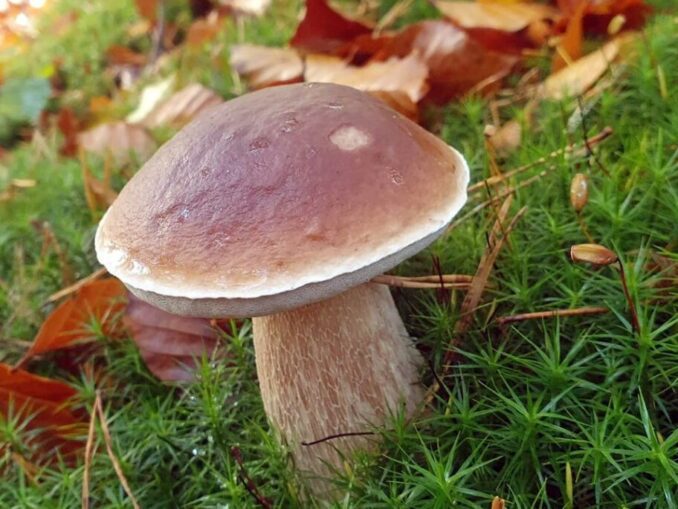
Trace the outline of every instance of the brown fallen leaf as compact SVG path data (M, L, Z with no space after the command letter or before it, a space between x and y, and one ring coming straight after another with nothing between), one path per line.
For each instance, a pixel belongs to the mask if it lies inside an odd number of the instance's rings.
M237 73L247 79L251 88L256 89L263 88L268 86L298 82L303 78L304 65L301 58L294 48L276 48L244 44L231 46L230 55L230 65Z
M117 316L124 307L124 287L117 279L109 278L93 281L83 286L69 298L63 302L50 314L42 325L29 349L18 363L16 367L22 367L34 356L68 347L78 343L86 342L96 339L89 325L94 322L99 323L103 332L109 335L116 334Z
M643 27L652 11L651 7L646 4L644 0L598 0L594 1L576 0L557 0L558 7L567 18L573 15L582 4L586 4L583 17L583 27L585 32L603 35L608 34L609 27L614 18L623 20L621 30L637 30Z
M59 110L57 117L57 126L64 138L64 140L59 150L59 154L70 157L77 155L78 143L77 134L81 124L71 109L66 107Z
M581 58L572 64L549 76L542 84L537 87L535 95L540 98L545 99L560 100L570 96L580 95L594 85L606 71L610 65L618 56L621 49L635 38L632 33L613 39L597 50Z
M312 54L307 56L304 74L305 82L327 82L350 86L360 90L382 94L405 94L410 101L416 103L423 98L428 90L426 82L428 68L422 61L416 51L403 58L392 57L384 61L373 61L361 67L351 66L340 58L326 55Z
M101 123L93 128L79 133L78 138L79 145L84 151L95 153L104 157L109 154L113 157L116 163L121 165L133 162L143 162L156 150L156 143L146 129L142 126L127 123L123 121Z
M137 66L139 67L145 65L148 57L122 45L113 45L106 50L106 58L109 64L114 65L126 65Z
M510 120L498 128L491 125L486 126L485 130L485 134L488 142L492 147L498 156L504 156L508 155L517 149L521 145L522 128L520 123L515 120Z
M583 18L589 4L589 2L581 1L567 21L567 25L564 33L559 40L553 57L552 66L552 72L557 72L581 57L583 38Z
M107 209L114 202L117 197L117 192L111 187L111 161L110 154L106 153L104 164L104 174L102 179L96 178L91 171L84 156L84 152L81 151L80 160L84 193L88 207L94 218L98 216L98 211Z
M433 0L433 3L444 16L451 19L462 28L484 28L510 32L515 32L526 28L532 23L544 20L555 20L559 14L558 10L550 6L538 3L533 3L490 1L475 2L463 1Z
M174 315L158 309L130 294L124 321L149 370L162 381L188 381L194 379L194 371L204 356L211 359L218 350L219 340L218 333L209 319L204 319Z
M223 99L215 92L197 83L189 85L162 101L151 110L141 122L145 126L151 128L162 126L170 126L178 128L182 126L206 111L224 102Z
M425 21L411 25L395 35L385 38L380 49L375 58L392 57L403 57L414 51L419 52L419 57L428 68L428 82L431 88L426 98L440 105L471 90L480 92L485 86L499 83L511 70L517 61L517 56L498 53L489 50L474 40L464 31L445 21Z
M158 0L134 0L135 5L137 10L139 14L142 18L146 18L150 23L155 23L157 16L158 4Z
M218 11L213 11L205 18L200 18L194 21L189 27L186 36L186 44L189 46L198 47L215 39L223 27L223 18L220 17Z
M84 445L80 438L86 433L86 423L70 407L71 402L77 393L73 388L59 381L37 376L21 369L17 369L0 362L0 418L10 421L18 419L24 429L23 437L30 453L22 456L27 460L37 464L50 464L57 463L60 457L70 462L75 459L75 455ZM0 449L12 445L0 445Z
M299 48L309 52L322 53L332 53L346 43L361 35L371 34L372 30L370 26L347 18L334 10L327 4L327 0L307 0L305 14L290 42L291 46Z

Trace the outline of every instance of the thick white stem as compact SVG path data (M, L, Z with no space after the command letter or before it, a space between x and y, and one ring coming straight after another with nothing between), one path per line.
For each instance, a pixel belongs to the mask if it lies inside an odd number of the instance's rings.
M328 496L329 485L320 479L330 477L333 469L342 468L342 456L349 457L352 450L373 448L375 437L357 436L337 438L306 447L301 442L311 442L338 434L371 431L373 426L383 426L388 420L389 412L396 412L403 404L409 416L423 396L423 388L419 381L420 355L411 342L387 287L375 284L365 284L322 302L270 316L254 318L253 325L257 369L265 410L270 420L291 452L296 466L315 495Z

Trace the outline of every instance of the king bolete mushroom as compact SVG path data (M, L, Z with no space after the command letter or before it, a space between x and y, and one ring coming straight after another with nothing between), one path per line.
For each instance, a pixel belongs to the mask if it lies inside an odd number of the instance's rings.
M352 450L369 447L373 437L344 436L307 447L301 444L343 433L365 431L386 422L389 412L399 409L410 415L424 394L419 379L420 356L410 340L387 287L368 282L436 240L465 202L469 171L463 156L439 139L368 94L344 86L308 83L267 88L226 102L199 117L158 150L125 187L102 219L96 237L97 258L138 297L171 313L207 317L251 317L258 376L265 410L272 424L291 451L294 461L316 493L326 486L313 478L327 476Z

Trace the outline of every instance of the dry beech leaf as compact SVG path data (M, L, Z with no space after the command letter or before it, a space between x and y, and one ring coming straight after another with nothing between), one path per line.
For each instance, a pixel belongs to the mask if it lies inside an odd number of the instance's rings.
M262 16L270 6L272 0L221 0L220 4L229 8L238 13L255 16Z
M570 199L573 209L577 212L581 212L587 204L589 195L588 190L588 180L585 174L577 173L572 180L570 188Z
M126 121L130 123L137 123L142 122L145 117L163 100L172 92L177 77L173 74L162 80L145 86L141 92L138 104L135 110L126 116Z
M223 99L215 92L199 84L195 83L187 86L161 102L143 119L142 124L150 128L154 128L160 126L167 126L180 127L198 116L208 110L223 103Z
M300 81L302 77L304 68L302 60L297 51L292 48L276 48L244 44L232 46L230 52L230 65L238 74L246 78L251 88L256 89L274 85L291 83Z
M156 144L154 140L144 127L127 123L122 121L103 123L86 131L79 133L78 138L79 145L83 150L105 156L109 153L118 164L125 164L137 160L142 163L156 150Z
M627 30L636 30L642 28L653 9L642 0L599 0L595 1L571 0L558 0L558 6L567 18L573 15L582 4L586 4L583 19L583 27L586 32L606 35L610 24L615 17L622 17L624 21L622 29Z
M573 262L580 263L588 263L599 266L605 266L618 262L618 256L611 250L599 244L579 244L577 245L573 245L570 250L570 257Z
M338 57L312 54L307 56L304 77L306 82L326 82L350 86L360 90L385 94L393 93L406 95L414 104L424 97L428 89L425 81L429 70L415 51L404 58L392 57L385 61L373 61L361 67L351 66Z
M372 33L372 28L362 23L348 19L334 10L328 5L327 0L306 0L306 12L290 42L291 46L303 49L310 52L331 53L346 43L361 35Z
M164 381L188 381L194 378L194 370L203 357L212 358L217 350L219 342L218 333L208 319L179 316L160 310L130 294L124 321L148 368L155 376Z
M464 31L445 21L426 21L411 25L383 42L383 46L378 56L397 56L402 57L416 50L428 69L428 81L430 88L427 98L439 104L445 103L451 99L462 95L472 90L480 91L484 85L498 84L504 76L508 74L517 61L516 57L490 51L471 38Z
M521 145L522 128L520 123L515 120L510 120L498 128L491 126L486 126L485 132L488 142L494 149L499 156L505 156L516 150Z
M89 326L94 321L101 323L104 333L111 334L115 333L116 317L124 307L124 287L116 278L106 278L92 281L78 289L75 293L62 303L50 314L42 325L29 349L18 364L23 365L34 356L69 347L75 344L90 341L94 338Z
M147 19L152 23L156 21L158 6L158 0L134 0L136 8L140 16Z
M113 45L106 50L106 58L110 65L121 65L142 66L146 64L147 58L145 55L138 53L124 46L118 45Z
M41 377L20 369L16 369L4 363L0 363L0 418L8 420L20 417L24 427L25 444L31 448L33 453L24 458L29 461L41 464L57 463L59 458L54 451L58 451L65 460L73 460L75 455L85 444L78 438L86 433L86 423L69 408L69 402L78 394L73 388L59 381ZM0 445L0 452L4 446Z
M537 94L540 98L547 99L560 100L567 97L580 95L594 85L606 71L611 63L617 58L622 47L634 38L631 33L611 40L599 49L581 58L572 64L549 76L537 89Z
M556 72L565 67L570 63L581 57L583 37L583 18L589 2L581 2L567 21L565 32L559 39L553 58L552 67L552 72Z
M77 154L78 146L78 142L77 135L80 123L74 113L70 108L62 108L57 115L57 126L64 138L64 140L59 150L60 155L71 157Z
M536 3L507 3L495 1L473 2L438 0L432 2L444 16L453 20L457 24L464 28L485 28L510 32L515 32L526 28L532 23L544 20L551 20L558 17L558 10L547 5Z
M223 23L223 19L219 17L218 11L213 11L205 18L200 18L194 21L189 27L186 36L186 41L187 45L197 47L214 40L221 30Z

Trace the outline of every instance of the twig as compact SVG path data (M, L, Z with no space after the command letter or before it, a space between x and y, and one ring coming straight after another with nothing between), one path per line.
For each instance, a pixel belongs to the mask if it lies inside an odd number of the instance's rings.
M501 326L512 323L530 320L546 318L603 314L609 312L608 308L604 307L588 306L590 307L585 307L570 309L563 309L532 312L499 317L495 319L495 323Z
M358 436L368 436L373 435L376 433L367 431L365 432L347 432L330 435L310 442L302 441L300 445L307 446L311 446L315 445L340 438Z
M107 273L106 269L102 267L96 271L86 277L79 280L73 284L56 292L49 296L46 302L49 303L56 301L75 292L92 281L97 279L103 276Z
M477 205L468 212L450 224L446 230L446 234L450 232L470 217L476 214L486 208L492 205L503 198L506 198L522 188L526 187L547 174L548 170L544 170L538 174L531 177L523 181L519 184L513 187L509 188L495 196ZM551 167L548 169L552 169L555 167Z
M468 287L472 280L472 276L460 275L426 276L420 277L404 277L388 275L380 275L371 280L373 283L384 284L391 286L403 288L436 289L442 288L449 289L463 289Z
M89 501L90 497L89 492L89 484L91 463L95 448L94 446L95 424L97 413L97 404L96 401L92 408L91 413L88 432L88 436L85 451L84 466L81 502L82 509L89 509ZM97 394L96 398L99 398L98 392Z
M469 186L468 191L470 193L483 189L488 185L492 186L500 183L511 177L535 167L561 155L571 153L581 149L577 144L571 144L563 148L554 151L549 154L538 159L530 163L504 173L498 176L493 176ZM584 147L589 151L598 144L610 137L613 133L613 129L608 126L597 134L586 139Z
M106 446L108 455L118 478L125 492L128 496L134 508L135 509L140 509L140 507L129 486L129 485L117 458L114 453L112 446L112 439L103 409L100 394L97 390L97 394L95 402L96 409L98 413L100 423L104 437L104 441Z
M454 354L452 347L458 342L458 337L467 330L471 323L472 318L480 301L492 268L505 242L519 220L526 213L527 207L521 208L513 217L507 226L502 227L513 199L509 195L502 206L489 237L488 247L481 259L473 282L462 304L461 315L455 326L454 333L449 342L448 349L444 357L441 377L445 376L450 368ZM437 380L429 389L424 400L424 407L430 403L441 387ZM498 237L503 230L503 236Z
M233 445L230 450L231 455L237 464L239 469L238 476L241 481L247 490L263 509L272 509L273 505L270 500L259 493L257 486L249 476L243 462L241 452L239 448Z

